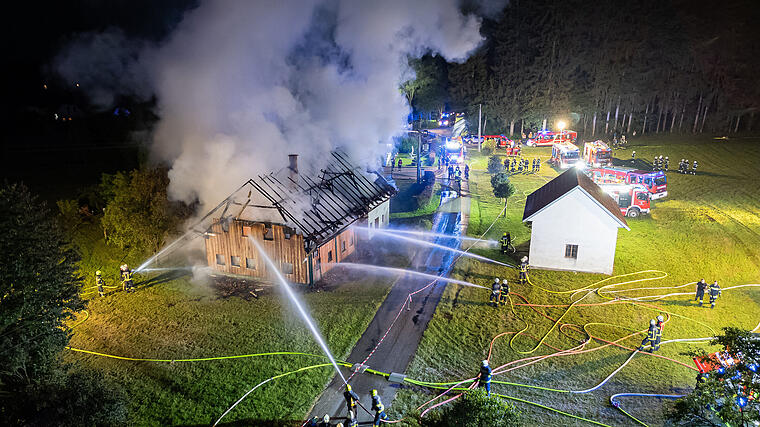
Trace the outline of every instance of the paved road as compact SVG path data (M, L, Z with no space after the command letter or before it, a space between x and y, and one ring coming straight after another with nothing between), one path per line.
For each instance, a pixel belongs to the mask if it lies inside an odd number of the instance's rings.
M401 314L388 335L367 363L370 368L385 372L404 373L415 353L420 341L441 297L446 284L440 282L413 296L411 305ZM360 363L371 352L391 324L410 293L426 286L431 280L405 275L393 287L347 359L352 363ZM456 193L444 194L438 211L435 215L432 228L434 232L455 236L461 233L466 224L462 222L461 210L469 208L469 200L456 197ZM375 375L357 374L350 382L366 409L371 409L370 389L377 389L386 407L390 406L395 396L398 385ZM321 417L328 413L332 418L343 420L347 412L343 396L344 384L336 374L311 410L311 416ZM412 261L412 269L436 275L441 273L448 274L455 256L453 252L435 248L429 250L421 246ZM451 247L458 247L459 241L455 238L439 238L434 242ZM361 425L371 425L372 417L360 408L358 418ZM347 379L351 372L345 368L344 374Z

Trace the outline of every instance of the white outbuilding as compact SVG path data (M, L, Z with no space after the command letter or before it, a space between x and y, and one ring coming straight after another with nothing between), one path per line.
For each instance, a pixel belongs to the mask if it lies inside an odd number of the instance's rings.
M528 196L524 210L523 221L532 223L529 259L529 264L533 268L612 274L613 270L618 228L630 229L617 203L579 169L572 167Z

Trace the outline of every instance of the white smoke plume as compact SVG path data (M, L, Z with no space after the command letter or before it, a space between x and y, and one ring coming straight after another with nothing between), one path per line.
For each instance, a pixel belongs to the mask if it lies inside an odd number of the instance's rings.
M137 55L131 46L122 57L111 52L101 66L112 76L122 68L127 84L133 84L139 69L157 97L159 122L153 136L153 152L157 159L171 163L170 198L188 201L198 199L204 207L214 206L249 177L287 166L287 153L299 153L299 168L312 169L328 159L327 153L338 146L366 165L373 165L394 136L402 132L410 109L398 86L409 73L406 58L432 52L452 61L463 61L482 41L479 16L461 14L458 0L375 1L353 0L284 0L258 1L208 0L187 14L167 39L156 46L141 46ZM75 44L56 62L67 66L57 68L68 78L85 69L87 60L77 49L101 46L91 37L88 43ZM115 50L123 40L111 37L109 46ZM91 79L87 79L92 87L103 87Z

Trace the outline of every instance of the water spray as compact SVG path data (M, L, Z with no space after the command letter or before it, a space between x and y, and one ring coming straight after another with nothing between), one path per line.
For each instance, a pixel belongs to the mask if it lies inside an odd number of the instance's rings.
M468 282L446 277L399 268L378 266L366 264L350 263L342 262L336 264L335 267L342 267L354 269L369 270L374 270L382 273L395 274L395 273L402 274L409 274L434 280L438 280L444 282L453 283L465 286L487 289L491 289L483 286Z
M480 239L472 237L446 234L417 230L386 229L381 230L387 233L415 235L421 237L450 238L456 239L464 241L483 242L492 245L497 245L500 243L494 240ZM359 229L374 232L378 230L376 229L360 226L354 226L355 229Z
M394 238L403 240L417 244L433 247L456 253L460 255L477 259L483 261L493 263L512 268L516 267L513 265L498 261L482 256L439 244L427 241L394 234L388 231L379 229L373 229L373 232ZM453 238L458 238L455 236L450 236Z
M325 354L344 383L347 383L334 358L313 321L303 307L299 300L278 268L265 251L255 239L249 236L249 239L272 271L285 290L289 298L293 302L301 316Z
M186 237L192 233L196 231L190 230L171 243L151 257L134 270L135 273L143 271L145 268L153 262L160 256L170 249L175 246L179 243L185 240Z

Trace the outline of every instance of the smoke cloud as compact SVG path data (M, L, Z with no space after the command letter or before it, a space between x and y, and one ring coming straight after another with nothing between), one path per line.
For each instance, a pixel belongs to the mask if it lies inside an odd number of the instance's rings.
M198 199L205 208L216 204L249 177L286 167L288 153L300 154L299 167L305 170L318 168L331 149L340 148L365 165L374 166L394 136L402 132L410 109L398 87L410 74L406 58L432 52L452 61L463 61L482 41L479 16L461 14L458 0L374 1L338 0L300 0L242 1L205 1L187 14L167 39L158 44L127 43L118 31L80 37L56 59L57 70L68 79L86 80L96 101L105 103L116 82L142 95L148 85L157 99L160 120L154 132L152 149L156 159L171 164L170 198L187 201Z

